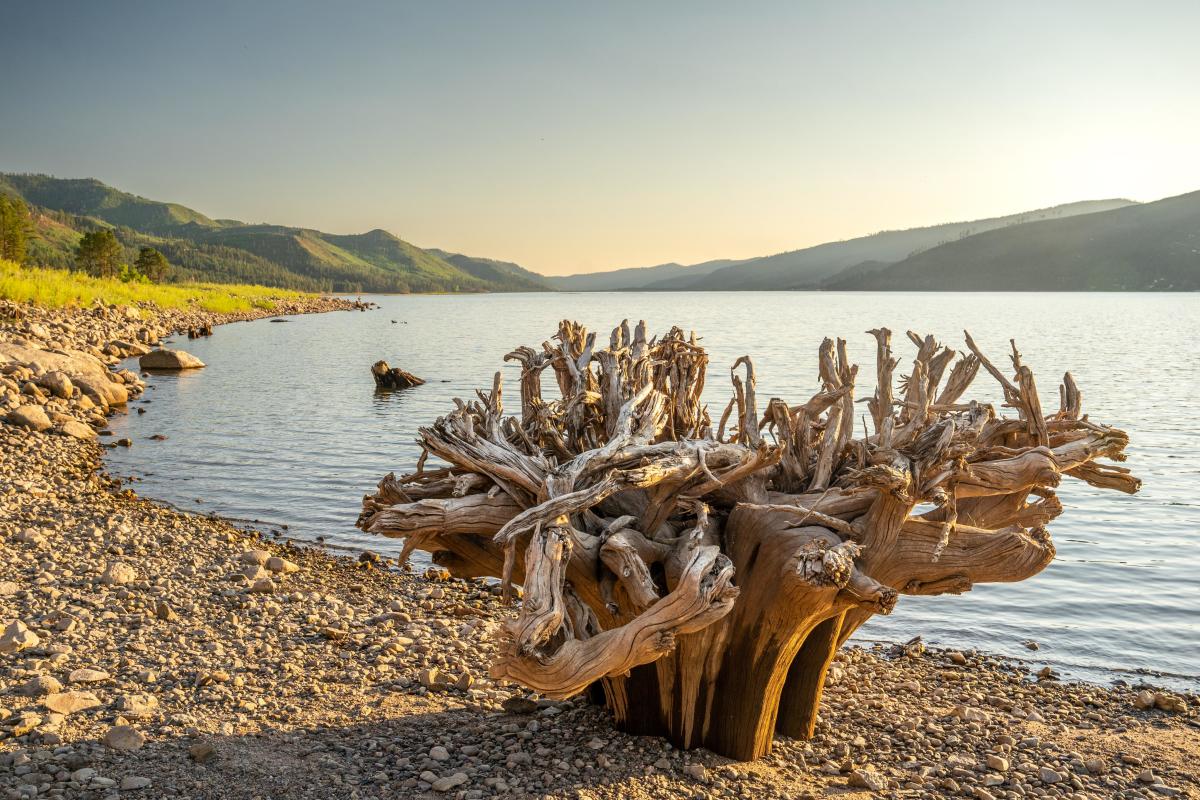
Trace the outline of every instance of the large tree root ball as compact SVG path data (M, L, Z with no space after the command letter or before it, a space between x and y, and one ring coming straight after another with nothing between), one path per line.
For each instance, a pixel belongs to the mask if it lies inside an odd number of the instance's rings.
M890 331L877 329L876 391L865 402L873 431L855 438L857 366L848 363L844 341L824 340L818 351L819 392L799 405L772 398L760 411L751 359L743 356L731 368L733 396L715 426L701 400L708 357L695 338L676 328L656 340L623 322L604 347L576 322L562 322L555 341L509 353L521 367L519 414L503 412L501 381L418 432L425 453L411 475L385 477L365 503L358 524L365 531L405 539L405 558L418 547L457 577L494 576L523 588L523 600L492 674L555 698L598 688L619 726L634 733L664 735L683 748L702 746L743 761L768 754L774 733L811 737L827 668L838 647L871 615L891 613L899 595L961 593L981 582L1023 580L1043 570L1055 553L1045 526L1063 510L1054 491L1064 475L1129 493L1140 484L1126 469L1097 459L1122 460L1127 434L1081 416L1081 394L1069 373L1063 377L1058 411L1044 415L1031 372L1013 347L1011 377L987 359L967 334L965 354L909 332L917 353L896 397ZM992 405L961 400L981 366L998 382L1013 416L1000 416ZM542 377L550 368L562 399L542 399ZM428 454L448 466L425 469Z

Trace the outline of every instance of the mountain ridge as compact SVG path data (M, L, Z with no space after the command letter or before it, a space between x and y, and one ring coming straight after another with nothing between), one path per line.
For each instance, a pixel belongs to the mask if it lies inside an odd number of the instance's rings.
M416 246L381 228L353 234L331 234L311 228L214 218L177 203L154 201L114 188L94 178L64 178L28 173L0 173L0 193L21 197L31 208L34 229L28 246L36 263L66 269L74 264L74 248L84 232L102 227L114 229L131 264L141 246L162 250L172 264L172 279L251 283L312 291L359 292L472 292L595 291L896 290L1078 287L1082 289L1197 289L1195 256L1200 250L1200 191L1143 204L1119 198L1076 202L1002 216L875 233L754 258L716 259L689 265L676 263L547 277L512 262ZM1024 276L1017 284L996 273Z
M1059 219L1039 220L1017 227L995 229L927 250L876 270L838 273L818 287L826 290L929 291L1200 291L1200 190L1156 201Z
M489 271L477 268L476 260L467 259L465 267L442 258L437 251L423 249L379 228L360 234L332 234L309 228L212 218L180 204L150 200L109 186L94 178L58 178L41 174L0 173L0 192L19 196L32 207L34 227L30 250L47 266L68 267L73 263L73 249L84 232L99 227L113 228L132 262L139 246L155 246L171 260L175 278L259 283L286 288L343 292L453 292L546 291L549 287L532 273L498 268Z
M701 276L656 283L645 287L651 289L744 291L765 289L784 290L817 288L820 281L842 270L867 261L896 262L915 252L931 249L959 238L963 238L988 230L1025 224L1046 217L1074 216L1133 205L1132 200L1108 199L1071 203L994 217L898 230L889 230L744 261Z

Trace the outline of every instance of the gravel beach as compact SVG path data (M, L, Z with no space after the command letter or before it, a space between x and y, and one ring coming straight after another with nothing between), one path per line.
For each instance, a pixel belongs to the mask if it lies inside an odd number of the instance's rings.
M583 701L549 702L486 677L496 633L510 613L487 583L452 580L437 571L411 575L377 556L345 557L140 498L102 471L102 448L118 444L96 433L143 385L138 373L113 371L111 379L84 370L85 355L107 370L172 333L266 314L236 316L107 308L52 310L0 304L0 798L378 798L423 797L716 798L895 797L899 798L1200 797L1200 698L1143 686L1104 687L1064 682L984 653L929 650L918 644L844 649L832 667L816 738L807 742L778 737L772 754L759 762L738 764L704 751L681 752L659 739L614 732L604 711ZM346 301L324 298L271 313L303 313L351 307Z

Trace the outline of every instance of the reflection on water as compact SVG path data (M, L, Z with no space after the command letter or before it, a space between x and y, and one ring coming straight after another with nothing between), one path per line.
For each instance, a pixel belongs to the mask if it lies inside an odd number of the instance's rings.
M111 472L143 478L139 492L191 509L288 525L290 536L397 553L397 543L362 534L352 527L362 497L389 471L406 471L416 462L415 431L503 371L510 399L517 396L517 368L501 360L516 344L540 345L567 316L605 333L622 318L647 319L653 332L675 324L698 331L712 358L705 396L716 417L729 397L728 365L745 353L755 357L760 403L773 396L806 400L818 386L816 353L823 336L846 337L851 358L861 365L859 398L873 391L874 340L864 331L884 324L896 331L896 356L910 358L903 330L933 333L954 347L964 328L1001 364L1012 336L1038 377L1046 407L1057 408L1056 387L1063 371L1070 370L1083 390L1085 409L1093 419L1126 428L1132 436L1128 464L1144 481L1143 492L1132 498L1067 479L1059 492L1067 511L1051 525L1059 556L1039 577L1018 584L980 586L962 597L903 598L892 618L876 618L859 635L895 639L921 633L929 641L1039 659L1071 674L1110 679L1109 668L1143 668L1181 675L1176 682L1200 688L1200 580L1193 565L1200 546L1200 441L1192 426L1200 401L1200 350L1186 345L1200 337L1200 299L1193 295L681 293L566 294L377 297L381 311L292 317L287 325L262 321L222 326L212 338L177 342L210 365L202 370L151 376L143 413L113 419L114 437L131 437L134 447L109 452ZM426 385L403 391L376 392L368 367L382 358L427 380ZM1000 403L997 387L981 374L970 395ZM1021 645L1031 638L1042 646L1035 655Z

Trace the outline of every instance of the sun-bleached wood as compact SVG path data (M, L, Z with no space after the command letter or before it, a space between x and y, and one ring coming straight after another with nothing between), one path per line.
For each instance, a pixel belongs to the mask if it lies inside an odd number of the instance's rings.
M961 593L982 582L1020 581L1041 571L1055 556L1047 525L1064 510L1055 492L1064 475L1132 494L1141 484L1125 468L1097 460L1124 461L1125 432L1091 422L1082 412L1082 393L1069 372L1062 380L1059 411L1046 415L1032 373L1013 344L1011 377L993 363L967 333L963 353L909 331L906 338L917 348L907 375L899 376L890 330L875 328L875 388L864 400L872 430L855 437L858 366L850 363L844 341L827 339L818 347L815 392L797 405L772 397L760 413L756 370L748 355L730 365L732 396L715 426L702 399L709 357L694 335L676 328L650 339L644 324L621 323L604 343L576 322L563 321L554 339L507 355L519 367L520 411L505 415L501 379L418 432L423 454L411 474L386 476L365 500L358 524L364 531L405 539L403 559L419 548L457 577L498 577L510 599L521 585L523 596L491 674L558 699L593 689L626 731L665 735L681 747L702 746L743 761L767 754L776 731L806 738L813 731L828 664L844 641L871 615L891 613L901 595ZM1008 417L989 404L962 399L981 368L998 383ZM557 391L542 392L547 370ZM430 454L445 466L425 468Z

